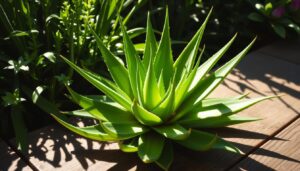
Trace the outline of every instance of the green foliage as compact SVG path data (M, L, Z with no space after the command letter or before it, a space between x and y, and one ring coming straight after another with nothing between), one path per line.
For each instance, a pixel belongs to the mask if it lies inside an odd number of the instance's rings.
M256 10L256 11L249 14L248 17L251 20L261 23L268 22L277 35L278 35L282 38L286 38L287 33L288 29L293 30L296 34L300 35L300 1L298 0L281 0L279 1L271 0L265 1L267 0L257 0L255 1L249 1Z
M131 40L122 24L123 41L126 60L125 66L103 45L102 40L95 35L100 49L113 80L113 82L79 67L64 56L62 59L84 78L94 86L105 94L105 96L86 96L80 95L70 88L68 89L74 102L81 106L87 114L78 114L68 113L73 115L94 118L100 122L96 125L85 127L77 127L68 123L57 113L51 113L55 119L67 128L85 137L102 141L117 141L124 152L137 152L142 161L149 163L155 162L163 169L168 170L173 160L172 144L176 143L193 150L202 151L212 149L221 149L238 153L242 152L228 142L216 135L202 130L204 128L220 127L252 121L257 119L235 115L239 112L259 102L273 97L265 97L254 99L244 99L244 95L237 97L211 99L207 97L225 78L246 54L254 43L254 40L243 50L225 64L215 71L211 71L212 68L230 46L235 37L211 58L201 65L197 59L198 50L210 13L203 24L187 46L174 63L171 51L171 42L169 30L169 19L167 10L161 39L157 45L149 17L147 23L146 47L142 59L137 53Z
M0 75L0 88L1 103L5 108L0 107L0 112L12 117L10 118L1 114L1 134L7 138L11 138L13 133L5 133L11 123L15 129L16 141L26 139L26 135L21 132L26 131L27 125L31 129L35 129L40 126L43 126L49 123L47 115L35 116L38 112L33 112L32 106L23 102L25 98L24 95L24 87L28 87L39 92L35 94L34 100L38 94L44 92L44 94L53 106L66 106L68 109L72 104L68 103L63 95L66 90L64 85L69 85L76 79L73 75L73 69L69 68L59 60L57 60L58 54L62 54L73 62L82 66L90 68L105 75L105 67L98 48L97 43L93 38L95 34L101 38L103 45L108 48L114 53L123 53L120 45L121 39L121 31L119 23L121 15L125 15L124 25L128 22L132 16L147 0L132 1L128 0L116 1L118 0L106 1L86 0L82 1L78 0L38 0L32 1L28 0L14 1L0 0L0 40L0 66L1 70ZM133 38L145 33L144 28L134 28L127 33ZM15 116L18 116L18 121L22 121L22 124L15 125L20 122L15 122ZM76 114L83 115L79 110ZM32 124L36 122L42 124ZM24 147L27 145L23 145L19 147Z

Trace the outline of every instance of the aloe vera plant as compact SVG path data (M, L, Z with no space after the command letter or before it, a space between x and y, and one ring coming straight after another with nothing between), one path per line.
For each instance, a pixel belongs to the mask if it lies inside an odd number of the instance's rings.
M245 55L253 44L254 40L243 50L228 62L215 71L209 72L234 41L236 35L222 48L200 66L201 53L197 59L198 51L201 39L211 11L197 32L177 59L173 61L169 31L168 11L166 13L165 21L161 41L157 43L148 14L145 49L142 58L139 57L124 27L122 27L124 49L126 60L126 65L106 48L100 38L94 33L99 48L113 80L100 76L79 67L67 59L62 57L65 62L90 83L105 94L97 96L93 95L81 95L68 87L72 100L82 107L82 110L68 112L67 114L84 117L92 118L99 121L96 125L81 127L74 126L54 113L53 116L57 121L70 130L82 136L93 140L118 142L120 149L125 152L137 152L141 160L146 163L154 162L165 170L169 169L173 160L173 149L172 144L176 143L193 150L202 151L212 149L221 149L238 153L242 153L239 149L216 135L202 130L209 128L222 127L256 120L256 118L245 117L234 115L242 110L271 97L262 97L254 99L244 99L244 95L228 98L211 98L207 97L224 79Z

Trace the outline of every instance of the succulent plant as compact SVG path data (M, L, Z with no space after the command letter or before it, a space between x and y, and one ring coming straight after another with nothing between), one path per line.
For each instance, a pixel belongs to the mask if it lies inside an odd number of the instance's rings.
M234 115L240 111L270 97L262 97L254 99L245 99L243 95L237 97L223 98L211 98L207 97L224 79L248 51L254 42L253 40L247 47L225 64L215 71L209 72L216 63L232 44L236 35L223 47L200 66L200 61L203 50L197 59L199 47L210 13L200 28L179 56L174 63L173 59L169 31L168 11L166 13L165 22L160 42L157 43L148 14L145 48L142 59L137 53L132 42L126 32L124 26L122 26L123 41L126 60L126 65L106 48L100 38L94 33L99 49L111 75L112 80L103 77L81 68L62 56L64 61L95 87L105 94L97 96L93 95L81 95L68 87L72 100L84 109L68 113L78 116L92 118L98 121L96 125L84 127L78 127L70 124L56 115L52 115L57 121L70 130L84 137L95 140L118 142L120 149L125 152L137 152L141 160L146 163L154 162L167 171L173 160L173 149L172 144L176 143L190 149L200 151L212 149L221 149L233 152L242 153L239 149L215 134L207 132L208 128L222 127L256 120L256 118L245 117Z

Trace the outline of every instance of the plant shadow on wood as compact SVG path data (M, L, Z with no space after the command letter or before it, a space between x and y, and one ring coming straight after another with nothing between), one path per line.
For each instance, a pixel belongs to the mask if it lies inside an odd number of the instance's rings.
M31 132L30 143L30 152L26 155L32 164L43 170L61 169L65 170L69 168L83 170L92 169L100 169L113 171L124 170L130 170L130 169L147 171L148 170L160 170L155 164L143 164L135 153L124 153L118 149L117 143L105 143L93 141L83 138L77 136L60 126L50 126L32 133ZM226 153L218 150L214 150L205 152L198 152L186 149L176 144L175 151L174 162L170 170L201 170L205 169L212 170L222 170L240 159L241 155L230 153ZM217 129L213 130L223 137L239 137L240 134L243 138L253 139L263 139L269 136L258 133L253 133L242 130L229 128L220 130ZM299 161L277 153L263 149L259 154L300 163ZM236 146L246 153L254 148L251 146L235 143ZM255 160L251 161L265 170L271 169ZM91 125L91 120L88 123L83 125ZM218 164L215 163L219 160Z
M92 167L110 170L127 170L134 168L137 170L158 170L157 166L143 164L138 158L136 154L127 154L119 151L116 144L106 144L81 138L58 126L50 126L32 133L30 139L30 151L27 156L32 163L36 166L37 161L43 161L43 168L56 169L72 167L72 169L79 169L84 170ZM280 103L284 104L288 109L298 117L300 109L293 105L287 100L296 99L300 99L300 93L296 90L299 88L300 80L296 75L300 70L299 66L282 63L276 59L269 60L258 58L250 58L254 56L249 55L247 60L241 63L239 66L225 82L225 86L235 92L243 93L247 90L260 95L285 93L289 95L289 98L283 97L279 97ZM237 154L227 153L216 150L205 152L195 152L176 145L175 150L174 163L171 170L221 170L228 169L240 160L242 156ZM229 138L253 139L258 141L261 139L265 139L272 135L278 128L267 134L248 131L235 128L227 128L220 130L212 130L222 137ZM295 162L300 164L300 161L266 149L252 151L256 154ZM273 169L255 160L249 158L250 162L263 170L271 170ZM236 144L246 154L253 150L253 146L243 144L243 143ZM260 88L262 82L265 86L263 92ZM277 138L273 138L282 141L288 141ZM266 61L270 63L263 65ZM261 62L261 66L256 64ZM241 168L247 170L248 168Z
M292 64L279 59L274 58L259 54L260 53L255 53L247 56L246 60L243 61L239 64L238 69L236 69L231 73L233 77L227 78L223 83L227 88L235 92L239 93L243 93L247 91L260 95L278 95L282 94L290 96L296 99L300 99L300 94L299 90L300 80L299 76L296 74L300 72L299 65ZM281 97L278 97L281 103L285 105L289 109L295 113L299 115L300 111L300 108L292 105L286 100L285 96ZM266 87L262 92L261 90L262 88L260 86L262 82ZM237 88L233 88L232 84L236 86ZM256 64L260 63L260 65Z
M17 154L15 154L13 150L0 139L0 170L2 171L11 170L15 168L20 168L20 170L24 168L28 168L28 166L19 158Z

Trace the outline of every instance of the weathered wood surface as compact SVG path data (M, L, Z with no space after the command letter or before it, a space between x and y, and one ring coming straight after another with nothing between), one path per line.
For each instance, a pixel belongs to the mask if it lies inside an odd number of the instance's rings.
M0 171L13 171L18 170L29 171L31 170L29 166L23 162L19 156L8 146L7 147L6 143L0 140Z
M135 154L125 154L119 151L116 143L111 143L107 144L89 140L78 136L58 125L54 126L49 126L31 133L30 136L30 147L31 147L27 156L29 160L37 169L42 171L63 170L70 170L74 171L89 170L128 170L138 168L142 170L148 169L148 166L139 161ZM158 169L154 165L153 168Z
M240 113L242 115L257 117L262 118L263 120L256 122L233 126L228 129L222 129L222 131L218 131L220 135L233 142L245 152L246 154L263 143L267 138L277 133L277 131L283 128L298 116L300 112L300 78L297 73L300 73L300 68L298 65L289 63L276 58L270 57L261 54L253 53L247 56L241 63L233 73L229 75L224 84L214 92L214 96L233 96L242 93L251 92L250 96L253 97L264 95L285 94L285 96L276 99L263 102L252 107ZM200 153L190 152L186 155L191 161L191 171L195 168L199 170L222 170L231 168L233 165L241 160L242 156L234 154L217 152L210 153L212 152Z
M276 136L266 143L261 147L255 151L239 164L232 169L234 170L241 170L242 167L246 170L279 170L300 171L300 119L299 119L286 128Z
M246 155L238 155L215 150L207 152L195 152L176 146L175 160L171 170L228 170L232 169L247 170L254 170L247 164L255 165L261 170L278 169L284 162L284 166L288 166L290 157L294 159L292 164L294 168L299 166L299 152L291 153L287 151L292 151L293 145L297 148L295 144L299 142L299 138L288 136L293 134L284 133L286 127L292 124L290 128L298 122L292 123L299 118L300 110L300 65L295 62L291 63L292 60L279 55L269 50L271 46L248 55L228 77L225 81L223 85L216 89L213 96L224 97L233 96L247 92L251 92L250 97L254 97L266 95L284 94L285 95L277 99L266 101L242 112L239 114L262 118L263 120L256 122L233 126L229 128L212 130L214 132L237 145ZM30 150L27 156L28 160L39 170L101 170L158 170L158 167L154 165L146 165L140 162L136 154L121 153L118 149L117 144L101 144L101 143L84 139L73 134L61 127L56 125L43 128L30 134ZM286 151L272 149L274 143L286 146L292 146ZM276 46L275 50L290 53L289 46ZM292 55L289 56L300 54L300 49L292 48ZM275 156L282 161L281 163L270 159ZM261 154L265 156L262 160L256 156ZM272 165L272 161L279 164ZM269 141L274 135L275 137Z

